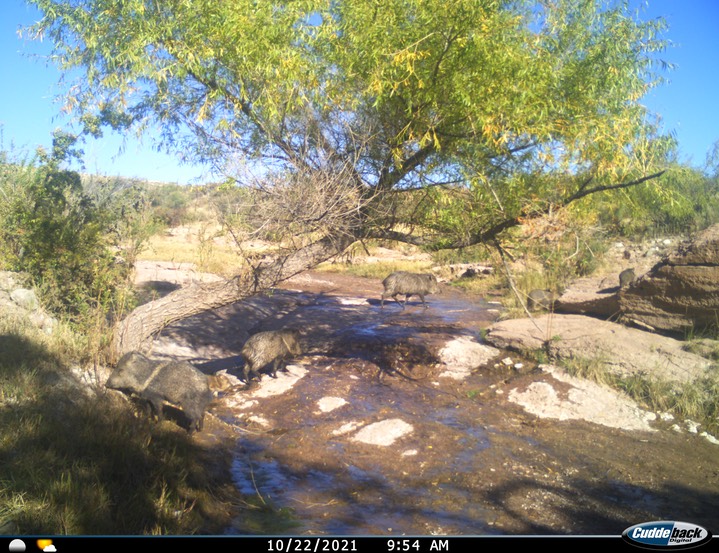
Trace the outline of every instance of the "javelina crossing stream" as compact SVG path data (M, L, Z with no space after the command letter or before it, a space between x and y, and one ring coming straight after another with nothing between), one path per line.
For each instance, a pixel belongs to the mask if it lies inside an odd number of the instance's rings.
M106 386L134 395L148 405L153 413L159 420L163 420L163 403L166 402L181 409L189 421L189 432L202 429L206 409L212 398L207 376L187 361L172 361L168 363L153 361L138 352L129 352L122 357L107 381Z
M389 274L383 281L384 291L381 297L381 307L383 308L385 299L390 296L400 305L404 308L409 298L413 295L418 295L420 298L424 307L428 307L424 299L425 295L431 294L439 292L439 287L435 275L429 274L422 274L400 271ZM399 294L405 294L404 302L402 303L395 297Z
M299 341L299 332L295 329L284 329L256 333L249 338L241 350L241 355L245 362L243 371L245 383L249 383L254 373L258 380L261 378L259 371L264 367L271 364L270 374L274 379L278 370L286 371L286 360L291 357L303 354Z

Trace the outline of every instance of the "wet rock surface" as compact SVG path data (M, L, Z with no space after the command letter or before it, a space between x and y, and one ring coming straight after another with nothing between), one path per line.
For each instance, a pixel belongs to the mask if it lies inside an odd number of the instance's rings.
M297 534L600 534L617 535L633 524L653 520L687 520L714 530L719 527L719 446L688 423L641 410L617 392L565 376L560 370L522 359L517 353L485 343L480 337L499 315L498 306L443 286L424 309L419 301L410 301L405 309L389 304L380 310L381 282L329 273L307 273L287 282L283 290L197 316L167 328L155 343L154 355L190 359L211 376L216 394L199 440L233 439L235 483L240 491L285 514L260 523L247 512L239 516L228 533ZM302 328L303 355L289 361L288 371L248 388L237 378L241 370L240 349L250 333L285 327Z

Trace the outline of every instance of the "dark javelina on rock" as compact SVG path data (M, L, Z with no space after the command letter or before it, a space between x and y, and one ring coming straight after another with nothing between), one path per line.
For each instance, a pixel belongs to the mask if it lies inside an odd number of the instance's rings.
M148 404L152 412L161 421L163 417L163 402L167 402L180 409L189 420L189 432L202 429L206 409L212 398L207 376L187 361L174 361L167 363L152 361L139 352L129 352L122 357L106 383L106 387L132 394Z
M387 297L391 297L404 308L409 298L413 295L418 295L420 298L424 307L428 308L424 298L428 294L439 293L439 287L436 277L431 274L420 274L401 271L392 273L383 280L384 291L381 297L381 307L384 307L384 302ZM399 294L405 294L404 302L402 303L395 297Z
M556 299L554 294L548 290L534 289L528 295L527 306L529 310L550 309L553 307L555 299Z
M291 357L301 355L302 351L299 341L299 332L294 329L282 329L284 330L265 331L257 333L251 336L244 345L241 351L241 355L245 362L243 373L245 382L249 384L253 374L259 381L261 377L259 371L267 365L272 364L270 371L271 376L275 379L278 369L286 372L286 360Z
M619 275L620 288L624 288L630 285L634 281L636 277L635 273L634 268L630 268L622 271Z

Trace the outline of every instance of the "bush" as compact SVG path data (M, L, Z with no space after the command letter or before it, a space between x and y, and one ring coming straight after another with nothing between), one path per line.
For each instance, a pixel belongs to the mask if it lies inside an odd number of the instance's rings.
M59 132L53 142L53 153L49 156L40 150L34 162L12 163L4 153L0 161L0 252L6 269L28 273L35 285L42 290L44 303L54 311L68 315L72 320L80 321L97 306L106 309L117 304L124 292L123 284L127 282L128 265L116 261L117 250L110 234L108 217L83 190L80 174L61 168L61 164L72 152L71 148L75 141Z

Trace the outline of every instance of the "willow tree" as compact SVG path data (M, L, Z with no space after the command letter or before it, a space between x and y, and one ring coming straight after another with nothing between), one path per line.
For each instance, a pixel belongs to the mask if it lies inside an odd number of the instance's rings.
M45 15L29 32L52 39L56 64L77 80L68 88L65 108L77 115L86 132L99 135L104 127L140 132L160 125L160 145L189 159L210 162L230 183L247 184L236 170L239 161L262 171L264 198L314 198L306 232L298 231L294 247L224 283L178 292L136 310L120 325L115 346L119 352L135 347L159 325L257 292L339 253L360 238L383 237L437 248L460 247L491 241L497 244L505 231L531 215L604 191L653 181L661 172L654 162L660 140L640 99L662 79L653 60L662 47L663 21L642 21L626 2L590 0L232 0L31 0ZM307 213L306 207L287 207L278 224Z

